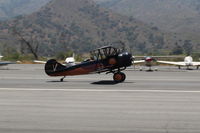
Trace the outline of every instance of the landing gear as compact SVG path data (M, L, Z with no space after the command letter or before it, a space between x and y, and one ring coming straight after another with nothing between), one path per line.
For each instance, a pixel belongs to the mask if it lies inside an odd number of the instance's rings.
M64 80L66 76L65 76L59 80L61 81L59 82L63 82L63 80Z
M117 83L124 82L126 78L126 75L125 74L121 72L116 72L118 73L114 73L113 78L113 80Z
M152 72L153 71L150 65L149 68L147 71L148 72Z
M199 68L199 66L197 66L197 71Z

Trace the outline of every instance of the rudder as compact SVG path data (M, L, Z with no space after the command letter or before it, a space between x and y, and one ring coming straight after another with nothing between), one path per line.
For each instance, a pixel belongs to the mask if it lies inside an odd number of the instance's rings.
M56 73L57 72L66 68L65 66L59 63L54 59L51 59L50 61L49 59L45 65L45 70L46 74L51 76L51 75Z

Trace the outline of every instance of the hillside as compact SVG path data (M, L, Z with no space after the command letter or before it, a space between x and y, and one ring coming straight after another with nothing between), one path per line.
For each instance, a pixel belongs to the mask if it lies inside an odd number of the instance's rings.
M0 0L0 20L4 20L15 17L16 16L20 15L29 14L38 10L43 6L49 2L51 0Z
M100 7L90 0L54 0L39 11L27 16L23 17L19 17L14 20L3 22L0 24L1 30L0 41L13 46L17 45L19 49L25 45L19 45L19 41L16 41L16 36L12 34L13 29L15 29L19 32L28 40L31 38L39 44L39 53L46 56L55 55L56 53L71 50L81 53L86 52L93 49L111 42L118 41L120 40L126 43L129 47L135 51L142 53L155 52L164 48L167 49L174 48L170 46L172 46L176 40L174 38L170 39L168 35L164 34L154 27L150 27L135 19L131 17L124 16L114 13L109 10ZM10 42L12 39L13 43Z
M102 0L95 0L98 2L103 6L105 7L109 7L113 11L124 15L131 16L141 21L150 25L155 26L164 31L169 32L177 33L179 36L183 36L185 39L192 40L198 43L200 42L200 33L199 35L200 29L200 1L198 0Z

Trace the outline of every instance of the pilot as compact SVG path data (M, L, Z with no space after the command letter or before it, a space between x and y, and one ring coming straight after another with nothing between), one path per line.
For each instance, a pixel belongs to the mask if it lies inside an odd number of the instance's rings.
M91 60L94 60L94 57L90 57Z
M97 60L97 57L95 56L91 56L91 58L89 59L93 60Z

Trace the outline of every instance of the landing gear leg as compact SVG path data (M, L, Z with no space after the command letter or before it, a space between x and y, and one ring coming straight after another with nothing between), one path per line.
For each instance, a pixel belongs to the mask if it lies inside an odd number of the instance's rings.
M59 80L62 82L64 81L62 80L64 80L66 76L65 76Z
M181 69L181 66L178 66L179 69Z
M121 72L116 72L118 73L114 73L113 78L113 79L116 83L120 83L125 81L126 77L126 75L125 74Z
M197 66L197 71L199 68L199 66Z
M152 70L150 65L148 72L149 70L151 73Z

